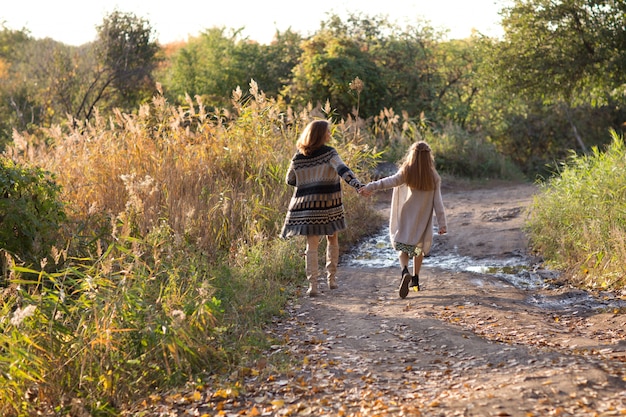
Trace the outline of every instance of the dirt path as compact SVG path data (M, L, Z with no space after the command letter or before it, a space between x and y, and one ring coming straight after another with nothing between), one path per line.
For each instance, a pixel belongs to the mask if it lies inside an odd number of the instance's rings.
M290 308L289 318L277 322L271 330L285 344L277 345L268 355L288 354L300 365L288 370L251 370L239 396L232 398L207 392L196 406L197 415L400 416L601 416L626 415L626 315L619 296L612 294L593 294L563 286L521 288L497 275L435 267L427 263L451 254L476 260L485 259L516 258L531 262L526 253L527 243L521 227L535 188L531 185L491 184L485 188L473 188L457 184L443 190L449 233L436 238L432 254L423 267L421 277L422 291L409 293L406 299L398 298L399 267L369 268L340 265L338 290L330 291L321 283L322 294L314 299L303 298ZM549 279L549 274L531 270L525 273ZM383 211L388 196L381 195Z

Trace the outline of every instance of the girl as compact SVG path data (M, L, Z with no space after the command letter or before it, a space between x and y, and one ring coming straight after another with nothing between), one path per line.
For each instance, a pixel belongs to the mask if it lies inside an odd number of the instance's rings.
M346 228L342 199L341 178L351 186L358 190L363 186L353 173L344 163L335 149L327 145L331 137L329 121L317 120L308 124L296 143L297 151L293 157L286 175L286 183L295 187L288 209L281 235L284 238L297 235L304 235L307 239L305 256L306 262L306 274L309 284L307 295L314 296L318 294L318 248L321 237L325 235L327 239L326 262L328 288L337 289L336 274L339 255L338 232Z
M433 238L433 209L436 215L439 234L445 234L447 230L446 218L440 189L441 179L435 168L433 155L429 146L425 141L418 141L411 146L400 168L396 174L370 183L363 187L362 192L366 195L374 191L393 188L390 217L390 237L393 248L399 252L399 259L402 272L402 277L399 289L399 297L404 298L408 295L409 284L419 290L419 274L424 255L429 253ZM413 276L409 275L408 265L410 257L413 257Z

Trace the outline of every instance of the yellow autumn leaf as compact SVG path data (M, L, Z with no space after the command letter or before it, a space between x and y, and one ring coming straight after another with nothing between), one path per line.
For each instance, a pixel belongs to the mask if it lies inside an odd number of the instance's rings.
M284 400L272 400L271 403L274 407L279 408L284 406Z
M229 398L233 398L238 397L239 393L237 389L228 388L226 389L219 389L214 392L213 397L217 397L226 399Z

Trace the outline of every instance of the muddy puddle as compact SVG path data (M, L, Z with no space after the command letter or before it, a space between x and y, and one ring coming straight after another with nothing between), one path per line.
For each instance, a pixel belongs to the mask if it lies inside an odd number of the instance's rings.
M475 275L471 282L475 285L483 285L484 280L490 276L499 278L503 285L511 285L517 288L530 291L526 302L549 310L570 311L590 309L595 310L626 310L626 301L615 294L603 292L595 293L574 289L564 289L555 283L558 276L557 272L544 269L533 263L532 259L523 255L512 255L508 258L488 259L477 259L453 253L442 253L437 250L437 236L435 236L431 255L424 259L423 266L441 269L453 272L469 272ZM342 258L342 264L352 267L385 268L398 267L398 253L390 246L388 229L386 225L376 234L363 241Z

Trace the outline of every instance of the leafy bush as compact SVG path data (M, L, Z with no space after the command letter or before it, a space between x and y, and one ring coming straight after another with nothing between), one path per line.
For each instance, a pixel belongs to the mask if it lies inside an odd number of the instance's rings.
M572 282L583 287L607 289L623 288L626 283L626 266L623 261L626 257L626 147L622 138L612 131L612 142L603 153L595 146L590 154L581 156L574 154L562 166L557 175L541 185L541 192L536 196L531 208L531 215L527 224L531 247L543 256L551 266L564 270Z
M22 260L31 264L47 255L51 246L56 242L58 230L65 219L64 207L59 199L60 187L54 180L53 175L39 168L31 168L24 166L19 166L6 157L0 157L0 247L16 256Z

